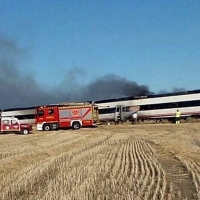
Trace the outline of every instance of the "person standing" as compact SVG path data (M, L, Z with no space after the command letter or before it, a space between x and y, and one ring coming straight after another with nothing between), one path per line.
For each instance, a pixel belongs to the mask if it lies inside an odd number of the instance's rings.
M132 115L133 119L133 123L136 124L137 122L137 112L136 112Z
M181 114L179 110L177 109L175 116L176 118L176 124L180 124L180 118Z

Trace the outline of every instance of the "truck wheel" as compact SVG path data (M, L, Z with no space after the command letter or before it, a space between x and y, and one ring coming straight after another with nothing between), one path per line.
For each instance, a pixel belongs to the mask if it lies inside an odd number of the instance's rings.
M51 130L51 126L49 124L45 124L47 125L44 125L43 130L46 131L50 131Z
M25 135L26 135L30 132L26 129L25 129L21 132Z
M80 122L73 122L72 127L74 130L80 129L81 127L81 126Z

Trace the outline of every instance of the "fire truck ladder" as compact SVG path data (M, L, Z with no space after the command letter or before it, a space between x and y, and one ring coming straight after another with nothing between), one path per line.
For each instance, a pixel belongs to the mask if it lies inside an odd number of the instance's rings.
M59 105L72 106L80 106L89 105L89 102L62 102L60 103L59 104Z

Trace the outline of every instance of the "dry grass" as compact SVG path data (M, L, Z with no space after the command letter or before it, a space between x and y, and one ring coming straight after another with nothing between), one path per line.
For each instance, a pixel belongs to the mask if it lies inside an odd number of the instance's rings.
M0 135L0 200L7 200L17 199L66 200L103 200L108 199L119 200L168 199L200 199L200 145L199 132L200 124L196 123L185 123L177 126L173 124L144 124L132 125L128 124L120 125L103 126L93 129L81 129L77 131L68 130L64 130L50 132L35 132L31 135L24 136L11 134L9 135Z

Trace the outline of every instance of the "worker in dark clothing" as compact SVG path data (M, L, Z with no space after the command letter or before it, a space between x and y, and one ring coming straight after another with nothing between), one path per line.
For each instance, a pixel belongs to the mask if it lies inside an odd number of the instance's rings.
M177 109L175 116L176 120L176 124L180 124L180 118L181 114L179 110Z

